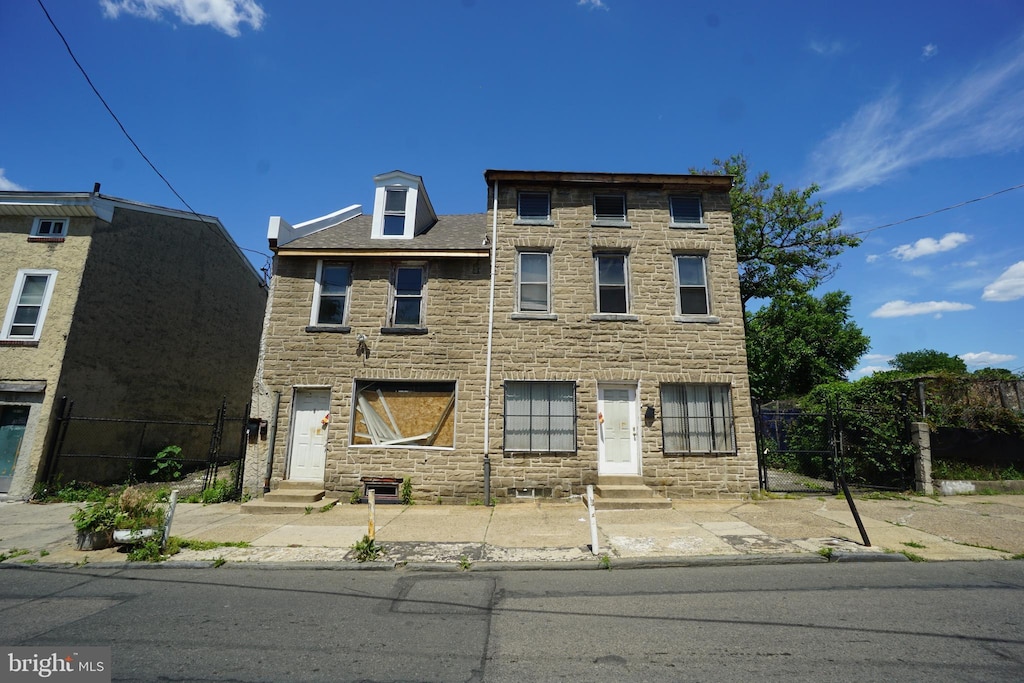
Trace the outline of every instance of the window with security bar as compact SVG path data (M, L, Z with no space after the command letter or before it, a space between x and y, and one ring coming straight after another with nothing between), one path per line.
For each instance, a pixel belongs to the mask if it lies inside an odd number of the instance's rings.
M664 448L665 454L735 453L736 448L730 386L726 385L710 384L661 384L662 423Z

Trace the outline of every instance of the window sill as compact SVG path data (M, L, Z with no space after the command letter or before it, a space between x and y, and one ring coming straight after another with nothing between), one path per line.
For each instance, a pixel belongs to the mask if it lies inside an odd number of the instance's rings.
M720 317L712 315L677 315L672 317L674 322L685 323L719 324L721 321Z
M39 347L39 340L0 339L0 346L7 347Z
M593 321L633 322L639 321L639 316L634 314L607 313L590 314L589 319Z
M629 221L603 220L595 220L591 222L591 227L627 228L633 227Z
M428 334L428 329L425 327L382 327L379 332L383 335L424 335Z
M518 218L514 220L513 225L536 226L542 226L553 227L555 223L549 219L528 219Z
M305 328L306 333L351 333L351 327L346 325L312 325Z
M58 237L34 236L28 236L28 242L37 243L61 243L65 242L65 237L62 236Z
M704 230L708 230L710 226L704 223L680 223L670 222L669 227L675 229Z
M510 313L510 320L540 320L551 321L558 320L558 315L551 313L536 313L519 312L515 313Z
M728 451L710 452L706 451L704 452L665 452L662 454L666 457L728 457L737 455L736 451Z
M563 451L559 450L553 451L533 451L511 450L504 450L503 455L511 457L548 456L567 457L574 457L578 455L577 451Z

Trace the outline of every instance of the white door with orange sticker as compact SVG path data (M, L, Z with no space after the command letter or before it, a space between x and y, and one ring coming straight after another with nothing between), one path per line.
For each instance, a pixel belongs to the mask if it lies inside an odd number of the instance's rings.
M640 475L639 459L638 410L636 400L636 388L631 386L600 385L598 389L598 474L615 475Z
M299 389L295 391L292 419L287 479L322 483L324 479L327 436L329 421L330 393L328 389Z

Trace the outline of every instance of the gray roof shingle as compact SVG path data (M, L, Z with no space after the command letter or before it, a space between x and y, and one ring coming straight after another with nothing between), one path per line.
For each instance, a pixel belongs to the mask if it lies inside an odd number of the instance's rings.
M330 227L300 238L281 246L281 251L314 249L333 250L398 250L403 251L430 250L479 251L486 248L485 241L487 234L487 214L440 215L437 222L431 228L409 240L371 239L372 215L364 214Z

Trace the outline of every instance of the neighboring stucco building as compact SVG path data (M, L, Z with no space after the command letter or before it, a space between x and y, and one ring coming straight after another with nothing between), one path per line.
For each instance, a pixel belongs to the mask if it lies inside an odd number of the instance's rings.
M13 498L27 498L36 480L45 475L59 398L67 396L79 414L121 419L188 418L214 415L224 398L240 414L250 398L266 295L260 277L216 218L103 196L96 187L93 193L0 192L0 297L3 320L0 330L0 493ZM75 471L62 478L89 480L90 472Z
M411 478L415 497L433 501L484 501L484 457L490 461L492 497L562 497L582 493L590 483L610 497L620 485L673 497L739 497L757 489L757 471L734 240L729 203L730 177L720 176L486 171L488 213L451 216L435 214L420 177L397 171L376 177L374 213L365 216L358 205L292 227L279 217L270 219L269 239L276 256L258 382L272 396L270 488L302 482L341 494L361 490L367 477Z

